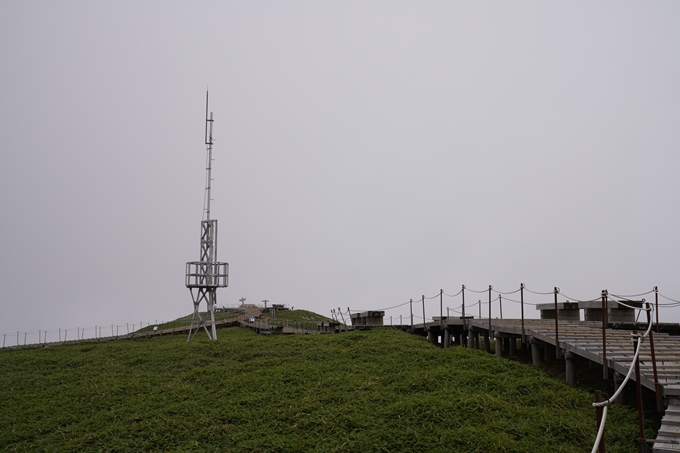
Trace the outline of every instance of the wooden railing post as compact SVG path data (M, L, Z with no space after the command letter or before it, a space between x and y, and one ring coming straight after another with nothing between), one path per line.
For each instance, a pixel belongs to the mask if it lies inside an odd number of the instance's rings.
M652 328L650 329L649 337L650 343L650 348L652 361L654 381L655 392L655 396L657 407L657 412L663 412L662 397L658 380L657 367L655 355L655 351ZM646 307L646 311L648 324L651 322L651 318L650 311L651 308L649 303L645 303Z
M520 299L521 307L521 322L522 335L521 337L523 351L526 343L525 327L524 322L524 285L525 284L521 283L520 289L521 301Z
M465 285L462 285L462 291L461 289L462 299L462 308L463 326L463 330L466 331L467 329L466 321L465 316L465 300L464 293Z
M426 324L425 305L425 298L423 294L422 296L422 300L423 320L423 330L426 335L428 330L427 327L428 327Z
M554 295L555 317L555 322L556 344L556 359L561 359L561 353L559 339L559 321L558 323L559 315L559 311L558 307L557 296L559 292L559 288L554 286Z
M603 375L603 379L608 380L608 367L606 349L606 331L608 323L607 320L607 291L606 289L602 291L602 339Z
M647 445L644 430L644 417L643 413L642 390L640 378L640 374L639 355L636 357L635 364L636 397L638 416L639 440L639 449L640 453L647 453ZM638 344L642 342L642 335L640 335L633 345L634 354L637 349ZM637 335L637 331L633 331L633 336Z
M659 332L659 316L658 297L658 287L654 285L655 299L655 308L656 326L656 330L658 334Z

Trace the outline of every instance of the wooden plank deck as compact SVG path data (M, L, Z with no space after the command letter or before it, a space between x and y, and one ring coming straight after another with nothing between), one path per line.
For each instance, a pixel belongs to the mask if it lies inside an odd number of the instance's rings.
M509 320L491 319L491 332L518 337L524 334L528 338L533 338L554 346L558 346L558 340L560 349L588 359L601 365L605 361L602 346L602 331L600 323L579 321L559 321L557 336L554 320L540 319L525 320L523 332L520 320ZM680 336L662 334L653 334L658 380L665 396L680 397ZM633 332L629 330L610 329L606 330L606 361L609 368L622 375L626 375L633 360L634 354ZM640 353L641 384L655 392L650 342L646 337ZM468 320L469 325L480 331L489 331L489 319Z

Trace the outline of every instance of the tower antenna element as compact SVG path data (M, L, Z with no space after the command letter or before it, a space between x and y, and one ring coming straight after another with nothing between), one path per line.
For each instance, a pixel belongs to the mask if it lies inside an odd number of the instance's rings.
M206 179L206 186L204 200L204 214L206 219L201 221L200 260L186 263L185 285L190 290L194 308L190 329L187 341L191 341L202 326L210 340L217 340L215 318L215 309L217 301L216 292L217 287L228 287L228 262L217 262L217 219L210 219L210 210L212 171L213 119L213 113L208 114L208 92L206 92L206 111L205 142L207 146ZM200 306L202 302L206 302L207 310L204 314L200 312ZM212 327L210 332L208 326Z
M206 90L206 109L205 132L205 145L207 145L206 168L206 189L204 208L204 212L206 216L206 220L210 220L210 211L212 172L212 164L213 126L214 121L212 111L208 115L209 109L209 92Z

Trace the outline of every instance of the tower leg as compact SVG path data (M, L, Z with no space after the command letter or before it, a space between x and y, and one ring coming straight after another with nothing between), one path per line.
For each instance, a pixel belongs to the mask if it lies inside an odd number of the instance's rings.
M209 339L213 340L216 339L216 329L214 315L214 303L216 290L213 288L199 288L196 294L194 294L193 289L189 288L191 293L194 306L194 311L187 340L189 343L202 326L203 327ZM200 313L200 306L202 301L206 302L208 313L207 312L204 318ZM208 329L206 323L208 319L210 315L212 335Z
M216 340L217 339L215 319L216 295L216 289L212 288L210 291L208 309L210 313L211 320L212 340Z

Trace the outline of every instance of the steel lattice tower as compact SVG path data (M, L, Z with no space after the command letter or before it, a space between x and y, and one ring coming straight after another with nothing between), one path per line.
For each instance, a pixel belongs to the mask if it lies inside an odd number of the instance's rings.
M205 142L207 146L206 171L206 183L204 203L204 212L205 220L201 221L200 261L186 262L185 286L190 290L194 308L190 329L187 341L191 341L202 326L211 340L217 339L215 323L216 288L228 286L228 263L217 261L217 220L210 218L211 184L213 132L213 113L208 114L208 92L206 92L206 113ZM201 316L200 305L204 300L207 306L207 312ZM210 323L211 331L208 330L208 322Z

